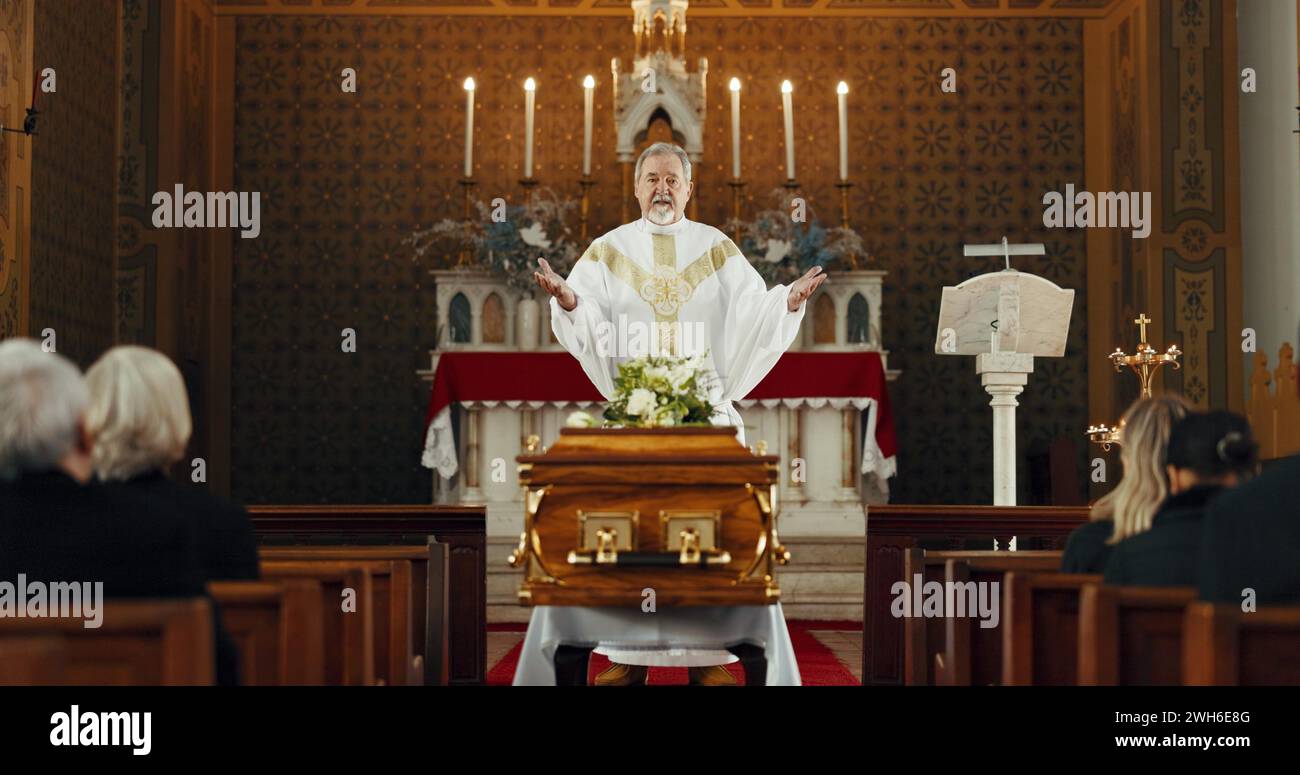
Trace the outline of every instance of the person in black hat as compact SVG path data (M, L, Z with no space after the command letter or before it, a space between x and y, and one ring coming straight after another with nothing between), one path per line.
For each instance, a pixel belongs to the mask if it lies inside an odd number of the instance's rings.
M1204 519L1208 503L1223 491L1250 479L1258 468L1258 448L1248 423L1242 416L1226 411L1216 411L1189 414L1172 427L1166 457L1166 469L1170 493L1154 516L1150 530L1122 541L1114 549L1106 565L1104 579L1107 584L1138 586L1197 586L1199 578L1199 561Z

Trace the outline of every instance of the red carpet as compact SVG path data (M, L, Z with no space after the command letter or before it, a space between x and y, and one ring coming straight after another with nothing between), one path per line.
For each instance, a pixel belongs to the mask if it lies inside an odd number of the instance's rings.
M838 660L831 650L818 641L812 633L819 630L861 630L861 622L839 621L813 621L791 620L787 624L804 686L828 686L859 685L848 667ZM487 685L511 685L522 645L522 640L488 671ZM687 684L687 668L650 668L647 684L652 685ZM593 653L590 660L589 681L609 666L608 658ZM488 627L491 632L525 632L527 628L525 624L495 624ZM744 683L743 670L738 662L726 666L740 684Z

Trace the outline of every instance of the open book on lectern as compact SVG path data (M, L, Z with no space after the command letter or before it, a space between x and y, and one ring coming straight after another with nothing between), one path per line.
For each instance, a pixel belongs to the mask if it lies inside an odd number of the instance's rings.
M979 275L954 286L943 288L935 345L935 353L950 355L976 355L995 351L1053 357L1064 355L1075 290L1062 288L1045 278L1010 268ZM982 254L975 251L985 248L998 254L1025 253L1035 249L1041 254L1042 245L1012 246L991 245L987 246L967 246L967 254Z

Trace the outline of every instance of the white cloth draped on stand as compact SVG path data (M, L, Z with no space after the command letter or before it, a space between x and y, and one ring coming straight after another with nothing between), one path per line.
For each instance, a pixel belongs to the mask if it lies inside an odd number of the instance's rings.
M766 686L792 686L801 684L801 677L781 605L673 608L651 613L642 612L639 607L619 608L591 608L560 606L539 606L534 608L513 680L514 685L555 685L554 655L559 645L588 646L603 642L621 656L653 650L666 655L685 653L720 653L715 650L746 643L763 648L767 663ZM721 651L730 661L736 659L729 652Z
M870 397L817 397L813 396L755 400L749 399L732 402L733 410L758 406L769 409L781 406L791 409L828 407L838 410L851 406L861 411L869 411L863 434L860 462L860 473L874 475L887 496L887 479L897 473L896 457L883 455L876 438L878 400ZM437 470L444 479L450 479L459 469L459 462L454 442L451 411L453 407L449 405L437 413L428 428L421 460L424 467ZM516 405L534 409L545 407L584 409L598 415L603 411L603 404L583 401L491 401L470 400L458 402L462 408L490 409L501 404L514 409Z

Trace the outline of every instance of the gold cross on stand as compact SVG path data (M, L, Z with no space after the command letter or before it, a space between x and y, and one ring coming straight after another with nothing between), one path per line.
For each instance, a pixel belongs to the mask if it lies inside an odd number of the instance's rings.
M1177 358L1182 354L1176 345L1171 345L1165 353L1157 354L1149 345L1146 338L1146 325L1154 322L1141 312L1139 318L1132 321L1140 327L1140 341L1134 355L1127 355L1119 347L1109 356L1117 372L1128 366L1138 375L1141 389L1141 397L1149 399L1152 395L1152 379L1159 368L1165 365L1171 365L1176 369L1181 368Z
M1154 322L1145 316L1145 313L1140 313L1139 317L1132 322L1139 325L1140 331L1140 344L1147 344L1146 328L1147 324Z
M1141 398L1152 398L1152 383L1157 370L1166 365L1171 365L1175 369L1181 368L1178 358L1182 353L1176 345L1170 345L1164 353L1158 353L1147 343L1146 326L1154 321L1147 317L1143 311L1133 322L1140 327L1140 341L1134 355L1127 355L1120 347L1108 356L1117 372L1127 366L1138 376ZM1109 450L1111 445L1121 443L1123 426L1122 422L1114 426L1100 425L1090 425L1086 432L1092 442L1100 444L1104 450Z

